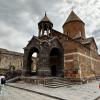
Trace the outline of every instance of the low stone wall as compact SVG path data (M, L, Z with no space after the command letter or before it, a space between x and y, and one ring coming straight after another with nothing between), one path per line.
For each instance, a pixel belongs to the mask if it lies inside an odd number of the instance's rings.
M0 69L0 74L3 74L6 78L6 80L19 76L21 76L22 72L21 70L16 70L12 71L8 69Z

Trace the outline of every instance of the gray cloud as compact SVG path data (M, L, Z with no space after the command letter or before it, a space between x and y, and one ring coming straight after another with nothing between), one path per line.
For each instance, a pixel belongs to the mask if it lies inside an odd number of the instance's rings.
M0 0L0 47L4 47L4 48L17 51L21 51L22 53L23 49L22 48L26 46L28 40L30 40L33 35L37 35L38 31L37 26L37 24L41 19L44 15L44 12L47 11L48 16L50 20L54 23L54 28L62 32L62 26L64 22L68 16L70 12L72 7L76 13L86 24L86 30L87 36L94 36L98 45L99 48L100 46L100 39L96 37L99 37L100 27L100 1L98 0L59 0L49 0L51 1L43 0Z

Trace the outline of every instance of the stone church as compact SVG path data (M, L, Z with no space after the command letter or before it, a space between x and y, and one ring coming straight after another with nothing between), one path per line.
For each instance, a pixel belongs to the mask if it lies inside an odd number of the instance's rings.
M53 24L49 19L45 12L45 15L40 21L38 24L38 28L39 32L38 31L38 36L33 36L32 38L24 49L23 66L23 75L26 76L30 76L35 75L37 76L62 77L74 79L82 79L87 78L85 79L94 78L100 75L100 57L98 53L98 49L94 39L93 37L87 38L86 39L85 27L85 23L76 15L74 11L71 11L71 12L62 27L63 29L63 33L53 29ZM35 74L33 73L32 68L33 59L32 61L32 55L34 52L37 53L36 69Z

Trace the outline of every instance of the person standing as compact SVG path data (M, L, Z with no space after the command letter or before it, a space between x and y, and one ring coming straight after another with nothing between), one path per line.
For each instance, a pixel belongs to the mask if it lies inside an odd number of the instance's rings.
M0 77L0 95L2 91L1 80L1 75Z
M1 75L1 84L4 88L5 82L5 76L3 75Z
M100 88L100 82L99 84L99 90Z

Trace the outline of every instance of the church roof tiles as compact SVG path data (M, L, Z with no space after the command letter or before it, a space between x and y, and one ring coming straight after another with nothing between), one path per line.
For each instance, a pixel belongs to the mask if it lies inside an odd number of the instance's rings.
M84 25L84 22L73 12L75 11L71 11L71 12L64 24L65 25L67 23L74 21L79 21L83 23Z
M47 16L46 12L45 15L41 20L39 23L42 22L48 22L52 23Z

